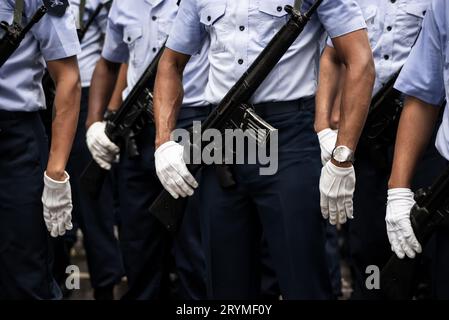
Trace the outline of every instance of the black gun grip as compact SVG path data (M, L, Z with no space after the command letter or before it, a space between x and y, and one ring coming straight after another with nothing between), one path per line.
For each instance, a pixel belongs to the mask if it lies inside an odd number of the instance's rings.
M94 199L98 199L105 179L108 172L107 170L103 169L92 159L89 165L85 169L81 175L80 180L80 185L82 190L87 193L90 197Z
M181 198L175 199L165 190L159 194L159 195L149 208L150 213L154 216L163 224L165 228L173 234L177 232L182 222L187 202L187 198Z

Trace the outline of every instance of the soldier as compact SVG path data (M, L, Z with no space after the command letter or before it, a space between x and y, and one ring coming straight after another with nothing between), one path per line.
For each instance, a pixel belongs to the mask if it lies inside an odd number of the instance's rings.
M105 169L109 169L112 162L120 152L119 176L120 212L121 227L120 238L129 290L125 297L131 299L158 299L166 288L169 255L171 248L171 240L167 231L148 211L151 204L162 189L154 168L154 126L148 123L136 139L140 155L134 158L129 158L125 150L121 150L108 139L104 132L103 114L116 79L120 64L128 62L127 87L123 95L126 97L145 69L151 62L165 42L178 9L177 0L155 1L131 1L118 0L113 3L110 13L104 49L93 76L87 124L90 150L97 163ZM175 255L179 269L184 299L198 299L204 297L203 268L203 260L199 241L198 216L193 209L186 216L183 228L176 246ZM190 126L194 120L201 120L210 112L209 104L204 99L204 88L206 83L208 66L207 55L207 43L203 49L199 48L184 75L184 89L186 93L178 124L181 128Z
M313 132L314 100L317 78L316 69L319 57L319 38L327 31L342 58L350 68L345 80L348 84L344 91L343 111L345 118L339 133L339 144L346 150L354 150L367 112L374 78L373 62L362 14L354 1L324 0L306 28L252 98L255 111L279 131L278 172L271 176L259 176L259 165L230 165L237 184L234 188L225 189L220 186L213 167L207 167L202 171L199 194L204 228L202 234L205 247L208 297L215 299L239 299L258 298L260 293L259 255L261 224L284 299L326 299L331 297L331 289L324 251L324 222L320 219L318 186L320 165L318 140ZM247 1L185 0L181 5L163 57L160 63L155 92L156 128L156 165L160 156L167 160L169 165L157 166L158 175L167 177L162 185L177 196L191 195L198 183L186 169L180 146L170 140L170 133L174 129L182 95L180 83L183 69L192 54L198 51L204 38L211 38L209 55L210 67L206 96L210 103L217 104L267 45L274 35L287 22L287 14L283 9L283 5L292 5L294 1ZM339 175L351 174L352 167L347 157L332 165L327 178L340 180ZM305 1L303 9L310 7L312 1Z
M391 166L394 143L394 133L391 140L381 144L362 140L356 158L356 173L357 179L354 197L354 207L356 218L349 223L349 238L350 258L354 279L354 299L380 299L382 293L378 290L368 290L365 284L367 267L371 265L382 266L387 262L391 254L384 222L385 203L384 196L386 192ZM358 0L366 21L376 68L376 80L373 92L373 97L397 74L404 64L416 40L430 0L399 1L380 0L372 1ZM338 107L339 85L344 79L344 66L339 59L336 51L329 42L322 56L320 67L321 79L317 99L318 110L315 126L319 136L324 161L328 161L335 144L337 133L330 128L332 122L339 121L330 117L333 105ZM414 187L429 186L444 166L444 160L432 145L426 153L424 160L419 167L419 174L414 181ZM378 140L387 141L388 130ZM328 78L332 81L323 81ZM385 101L392 104L392 101Z
M70 0L75 17L79 24L79 34L84 33L81 42L81 52L78 56L82 89L80 114L74 144L68 164L67 169L72 178L72 190L74 207L73 215L83 233L83 238L91 284L94 290L94 299L113 299L113 286L120 282L124 272L121 259L121 255L118 242L114 234L115 221L112 183L110 175L104 185L99 199L92 199L80 189L79 179L84 169L92 158L86 144L86 133L85 122L87 118L89 92L92 76L96 63L100 59L106 29L108 10L104 7L89 26L85 25L99 6L104 4L99 0Z
M61 236L72 227L71 218L72 204L69 177L65 169L75 133L80 101L80 79L76 56L80 51L74 17L70 10L66 11L67 1L61 1L61 5L48 8L48 13L27 34L19 47L0 69L0 240L2 248L0 252L0 299L61 299L61 293L51 273L52 256L49 249L47 229L53 237ZM56 85L55 114L53 125L50 153L48 153L47 139L38 111L46 107L41 83L46 63ZM39 0L21 1L8 0L0 2L0 21L11 23L16 9L15 21L22 25L26 24L43 3Z
M412 183L419 160L423 154L431 138L434 126L437 124L442 102L449 97L449 49L447 38L449 31L449 6L445 0L432 0L425 17L420 37L411 52L394 87L407 95L399 126L394 156L392 171L388 184L388 199L386 211L386 226L391 248L399 258L409 257L414 258L422 249L414 234L410 220L410 211L414 204L414 194L412 190ZM449 233L446 226L436 234L436 251L433 269L433 293L435 299L449 299L449 282L447 270L449 269ZM444 158L449 159L449 117L446 109L436 140L436 147Z

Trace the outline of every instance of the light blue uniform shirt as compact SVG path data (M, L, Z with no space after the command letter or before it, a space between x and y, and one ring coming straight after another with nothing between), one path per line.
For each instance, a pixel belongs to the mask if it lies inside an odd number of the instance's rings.
M283 9L286 4L294 5L292 0L182 0L180 10L169 38L167 46L176 51L186 54L192 54L198 51L204 38L210 38L211 42L209 56L210 65L209 80L206 90L206 98L210 103L217 104L237 81L274 36L287 21L288 15ZM315 95L317 85L320 50L320 40L326 30L332 39L366 27L360 8L354 0L324 0L318 11L313 17L302 34L295 42L252 98L254 103L292 100ZM302 8L308 8L313 1L305 0Z
M124 93L124 98L128 94L164 43L171 28L178 11L177 0L139 0L135 1L123 0L115 0L110 10L104 47L102 54L105 59L118 63L129 63L127 79L128 86ZM209 65L207 58L208 45L205 43L198 47L185 69L183 77L184 93L185 91L183 106L207 106L204 96L204 89L206 85Z
M35 111L45 108L45 98L41 82L47 61L57 60L76 55L81 51L76 31L75 20L72 12L69 8L63 17L57 17L46 14L39 23L35 25L27 35L19 47L9 59L0 69L0 110L15 111ZM12 23L15 1L11 0L0 0L0 21ZM42 4L42 0L26 0L22 25L26 24Z
M376 79L373 91L374 96L382 87L404 64L419 33L426 10L430 3L430 0L397 0L393 2L390 0L357 0L361 8L368 27L368 33L373 53L376 71ZM329 41L327 45L332 45Z
M423 24L421 34L406 63L394 87L407 95L415 97L430 104L439 105L449 97L449 48L448 44L449 24L449 6L446 0L432 0L431 6L427 11ZM449 159L449 114L446 108L441 126L438 133L436 143L437 148L446 159Z
M103 36L106 30L108 12L106 8L103 8L100 13L88 29L81 44L81 52L78 56L78 62L80 70L81 80L82 87L89 87L90 85L92 76L96 65L101 55L104 37ZM100 4L105 1L101 0L87 0L83 19L83 23L86 24L89 19ZM69 0L76 20L79 23L79 19L80 9L79 11L80 0Z

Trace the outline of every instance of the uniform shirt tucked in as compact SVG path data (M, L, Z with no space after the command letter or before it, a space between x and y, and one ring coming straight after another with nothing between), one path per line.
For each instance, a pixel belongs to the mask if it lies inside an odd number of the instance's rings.
M415 97L427 103L434 105L441 105L445 98L449 98L449 48L448 44L449 24L449 6L446 0L432 0L431 6L428 9L423 24L421 34L408 59L394 87L407 95ZM449 160L449 114L446 108L441 126L438 133L436 143L437 148L444 157Z
M129 63L127 79L128 88L123 92L125 98L165 42L167 38L178 11L177 0L140 0L136 1L120 0L114 0L109 14L105 42L102 54L105 59L118 63ZM204 89L206 85L209 65L207 58L208 44L203 45L198 47L185 69L183 77L183 82L185 94L182 106L204 106L208 104L204 98Z
M41 83L45 68L45 62L74 56L81 52L76 30L75 20L71 10L67 10L63 17L57 17L46 14L31 30L26 36L19 47L4 65L0 69L0 110L13 111L35 111L45 108L45 98ZM12 24L15 4L15 0L1 0L0 5L0 20ZM26 24L42 4L42 0L27 0L25 4L22 25Z
M101 55L104 37L103 36L106 30L107 19L108 13L106 8L103 8L100 13L87 30L87 31L81 43L81 52L78 56L78 62L80 70L81 80L82 87L89 87L90 85L92 76L96 65ZM87 0L86 3L83 19L83 23L86 24L89 19L100 4L105 1L101 0ZM79 9L80 0L70 0L71 7L76 20L79 21L80 7Z
M386 0L357 0L362 10L367 25L369 38L373 53L376 71L376 78L373 93L374 96L392 76L399 71L404 64L418 36L426 10L430 3L430 0L398 0L394 1ZM328 45L332 45L328 40Z
M182 0L180 6L180 10L169 38L167 46L173 50L186 54L193 54L198 51L204 38L211 38L209 59L210 65L209 80L206 90L206 99L213 104L217 104L237 81L274 36L287 21L288 15L283 9L286 4L293 5L294 0ZM332 39L366 27L360 8L354 0L324 0L302 34L295 42L252 98L254 103L292 100L315 95L317 83L320 48L320 39L326 30ZM313 0L306 0L303 4L303 9L309 8Z

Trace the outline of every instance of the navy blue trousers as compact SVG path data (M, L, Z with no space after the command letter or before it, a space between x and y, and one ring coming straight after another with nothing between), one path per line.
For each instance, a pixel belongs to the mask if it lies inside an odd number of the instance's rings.
M122 150L119 170L120 218L121 222L120 233L120 240L129 289L124 299L157 299L166 297L170 256L173 248L180 281L182 297L186 299L202 299L205 295L204 272L204 260L201 248L199 218L195 196L189 200L181 229L174 242L171 236L163 226L149 211L149 207L161 191L162 187L155 172L154 151L155 130L153 125L149 125L135 138L141 155L131 159ZM190 127L194 120L203 120L211 110L207 107L182 109L179 116L178 127Z
M98 199L93 199L81 189L79 180L84 169L92 159L92 157L87 147L85 123L87 117L88 107L89 88L83 88L82 94L80 114L75 139L68 163L67 170L71 177L73 209L72 215L83 234L84 245L90 277L91 284L93 288L111 287L119 282L124 273L119 244L117 239L114 234L114 225L116 224L114 212L113 186L112 173L108 175Z
M388 181L390 174L390 169L380 170L376 167L367 153L359 152L355 161L356 179L356 187L354 197L354 219L349 222L349 244L351 269L354 280L354 288L353 299L382 299L381 290L368 290L365 285L366 279L370 274L366 274L366 268L371 265L376 265L381 269L392 255L391 246L388 240L385 221ZM430 186L438 176L443 172L447 162L439 154L434 145L434 137L417 169L417 173L412 186L415 191L420 188ZM393 146L388 151L388 162L392 164Z
M53 258L49 243L49 236L43 218L43 211L41 199L43 188L43 175L47 164L48 150L47 139L44 128L38 113L16 113L0 111L0 299L59 299L63 296L53 277L51 267Z
M217 179L213 165L202 171L201 187L202 235L205 248L208 298L215 299L258 299L261 294L261 239L262 231L268 245L269 254L278 280L281 293L284 299L328 299L332 295L328 269L325 256L324 231L325 222L321 216L319 204L320 151L319 142L313 129L314 115L314 98L301 102L279 103L256 106L256 111L268 122L279 130L278 172L273 176L260 176L258 164L231 165L231 169L237 184L234 188L223 189Z

